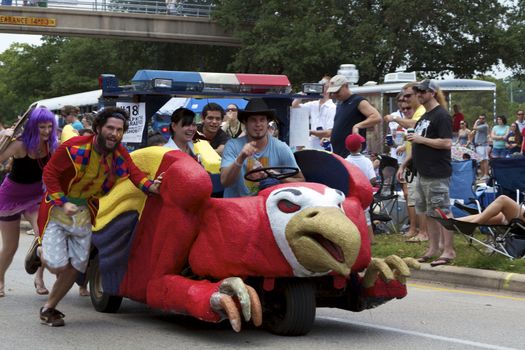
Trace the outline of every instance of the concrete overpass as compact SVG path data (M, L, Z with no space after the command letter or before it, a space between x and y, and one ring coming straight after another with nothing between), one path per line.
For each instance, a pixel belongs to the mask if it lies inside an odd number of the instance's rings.
M222 29L217 23L206 17L178 16L161 14L127 13L118 12L82 11L71 9L16 6L0 6L0 32L8 33L92 37L150 41L174 42L179 43L230 46L240 46L240 42Z

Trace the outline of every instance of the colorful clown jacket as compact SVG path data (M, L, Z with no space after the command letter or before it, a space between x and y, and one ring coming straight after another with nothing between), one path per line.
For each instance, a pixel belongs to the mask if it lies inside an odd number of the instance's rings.
M104 155L94 149L95 135L72 138L61 145L56 151L45 167L43 173L43 180L46 190L40 206L38 220L39 230L41 237L49 219L49 214L53 206L61 206L68 201L80 205L85 205L89 208L92 223L94 226L98 208L98 199L110 191L117 182L127 178L136 186L147 194L152 183L140 169L134 164L125 148L121 144L111 153Z

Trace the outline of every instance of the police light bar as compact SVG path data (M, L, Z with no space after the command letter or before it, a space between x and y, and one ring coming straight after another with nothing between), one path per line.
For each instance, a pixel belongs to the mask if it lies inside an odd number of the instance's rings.
M201 75L197 72L171 71L153 70L139 70L132 79L132 83L136 89L141 90L158 89L174 91L188 91L197 92L202 91L203 85ZM167 87L167 80L171 80L171 85ZM155 86L155 82L160 85Z
M237 73L236 76L241 86L239 91L246 93L291 93L291 85L286 75L277 75L255 74L251 74Z
M302 86L302 92L308 94L322 94L323 92L324 84L318 83L303 83Z
M178 91L195 92L222 92L264 94L287 94L291 92L291 84L286 75L253 74L237 73L190 72L180 71L144 70L139 70L132 79L133 86L137 90L145 90L156 89L169 90L174 92Z
M173 81L170 79L155 78L152 83L153 87L153 88L162 89L171 89Z
M202 72L200 73L203 83L203 91L206 92L216 91L217 92L239 92L240 88L240 84L235 74L231 73L216 73Z

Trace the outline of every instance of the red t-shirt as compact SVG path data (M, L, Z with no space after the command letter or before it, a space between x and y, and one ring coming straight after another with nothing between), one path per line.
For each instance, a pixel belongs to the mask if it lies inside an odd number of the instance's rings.
M453 115L453 132L458 132L460 128L460 122L464 120L464 116L462 113L458 112Z

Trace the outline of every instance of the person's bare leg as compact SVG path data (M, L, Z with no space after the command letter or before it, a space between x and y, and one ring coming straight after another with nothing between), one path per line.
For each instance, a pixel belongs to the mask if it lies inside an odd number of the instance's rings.
M34 284L37 294L44 295L49 293L49 292L45 285L43 277L44 269L43 267L39 267L36 272L34 280ZM35 211L24 214L25 219L30 223L33 229L35 237L39 236L38 224L37 223L38 211Z
M417 216L416 211L414 206L407 206L407 209L409 221L409 229L406 233L406 237L409 238L416 236L417 232Z
M488 176L489 174L489 167L488 160L482 160L480 166L480 167L482 171L483 176Z
M374 235L372 227L372 225L367 225L368 234L369 238L370 244L373 244L374 242ZM87 291L86 287L84 285L84 287L86 290ZM89 291L88 294L89 296Z
M418 236L421 238L425 239L429 237L428 233L427 220L427 216L423 214L419 214L418 217L419 227L419 231Z
M520 215L522 216L522 211L518 203L506 196L503 195L498 197L486 208L480 213L459 218L456 220L480 224L504 224L506 219L507 222Z
M440 254L439 246L439 242L441 233L440 226L436 221L431 219L427 219L426 222L427 231L428 239L428 246L427 250L423 256L430 257L435 256Z
M78 272L74 267L69 264L64 268L59 270L49 270L57 275L57 279L54 284L50 294L47 301L44 305L44 308L55 308L58 304L69 291L72 287L76 280Z
M0 228L2 240L2 247L0 251L0 296L5 296L5 274L12 261L15 254L18 248L19 243L20 231L20 220L16 220L12 221L0 221Z

